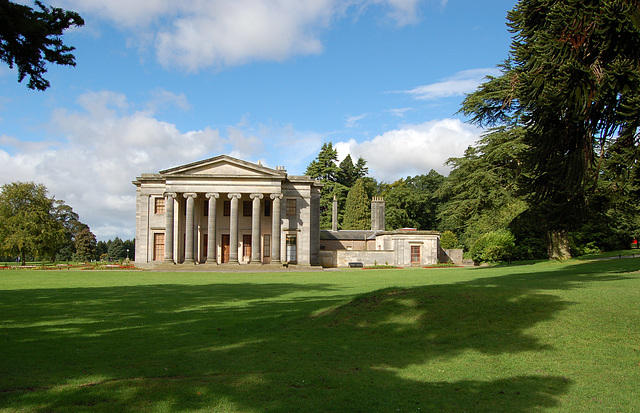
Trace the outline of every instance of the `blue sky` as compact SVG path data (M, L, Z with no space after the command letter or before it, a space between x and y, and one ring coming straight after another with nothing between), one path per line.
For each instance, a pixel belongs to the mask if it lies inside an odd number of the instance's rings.
M47 78L53 85L45 92L33 91L18 83L16 71L0 65L0 184L16 181L44 182L52 195L69 203L100 239L133 238L135 229L135 188L130 182L144 172L153 172L222 154L227 154L273 167L284 166L290 174L302 174L324 142L334 142L341 156L365 157L372 176L383 182L436 170L447 175L446 158L460 155L483 133L456 114L465 94L470 92L507 57L511 38L504 19L516 0L195 0L183 3L170 0L62 0L45 3L80 12L86 23L84 27L66 32L64 42L75 47L77 67L49 67Z

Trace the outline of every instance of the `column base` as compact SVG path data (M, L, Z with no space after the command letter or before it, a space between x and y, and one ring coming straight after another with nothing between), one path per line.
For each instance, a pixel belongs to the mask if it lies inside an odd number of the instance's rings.
M192 259L184 259L186 260L182 263L185 264L195 264L195 261Z
M175 265L176 264L174 260L172 259L165 259L163 262L166 264L171 264Z
M217 260L208 260L204 263L207 264L212 265L216 265L218 264Z

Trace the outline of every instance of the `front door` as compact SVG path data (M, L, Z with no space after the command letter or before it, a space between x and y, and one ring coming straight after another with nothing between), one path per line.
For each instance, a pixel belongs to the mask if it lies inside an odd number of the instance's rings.
M222 253L221 262L224 263L228 263L229 261L230 245L230 235L228 234L223 234L221 235Z
M412 266L420 266L421 262L421 257L420 246L412 245L411 248L411 262Z
M246 261L250 261L251 255L251 241L252 237L250 234L246 234L244 235L243 236L243 260Z
M202 239L202 261L200 262L206 262L208 257L208 234L203 234Z
M297 242L296 235L286 235L286 261L290 263L297 263Z

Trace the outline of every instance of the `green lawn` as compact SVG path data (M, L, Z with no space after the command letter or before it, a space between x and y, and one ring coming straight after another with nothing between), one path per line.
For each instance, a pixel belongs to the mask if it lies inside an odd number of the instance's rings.
M357 412L537 412L542 411L587 412L595 411L638 412L640 406L640 258L619 260L552 262L490 268L456 268L268 273L165 273L122 271L0 271L0 411L120 411Z

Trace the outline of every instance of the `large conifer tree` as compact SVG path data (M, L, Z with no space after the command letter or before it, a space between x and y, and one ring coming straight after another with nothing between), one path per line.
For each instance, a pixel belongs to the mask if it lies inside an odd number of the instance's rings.
M366 230L371 228L370 202L365 190L363 179L358 179L349 191L346 201L343 223L342 227L346 230Z
M637 134L640 111L640 3L636 0L521 0L508 15L509 26L514 34L510 59L503 66L503 76L492 78L466 99L462 111L473 116L472 121L481 125L504 125L524 128L524 143L529 147L525 157L522 187L548 230L550 256L561 257L568 255L568 230L577 227L584 218L589 194L596 190L604 162L610 154L609 150L624 140L628 149L625 161L633 165L638 161Z

